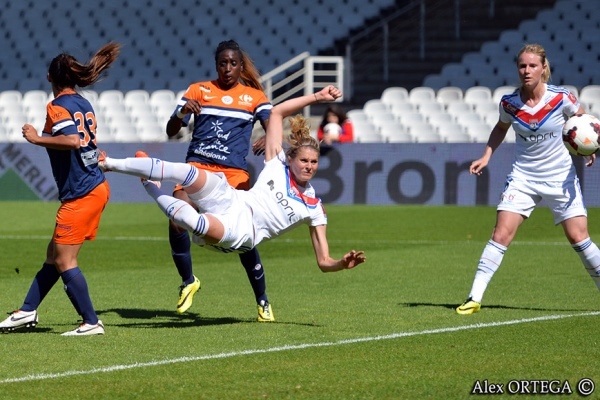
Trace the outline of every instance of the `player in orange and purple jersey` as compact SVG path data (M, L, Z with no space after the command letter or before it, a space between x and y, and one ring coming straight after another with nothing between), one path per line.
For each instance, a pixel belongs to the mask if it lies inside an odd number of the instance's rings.
M94 240L97 232L101 215L109 199L110 189L103 172L98 166L98 151L96 145L96 117L91 104L75 91L76 86L85 87L96 83L102 74L117 58L121 45L114 43L109 43L100 49L87 64L80 63L73 56L63 53L55 57L50 64L47 77L52 87L54 98L47 106L46 122L40 137L33 125L25 124L22 129L23 137L29 142L47 149L52 170L58 189L60 204L57 214L53 236L47 248L46 260L34 279L22 306L0 324L0 331L11 331L24 327L34 327L38 322L37 308L60 277L67 295L84 322L74 330L63 333L64 336L78 336L104 334L104 325L98 318L91 301L86 280L78 265L77 256L85 240Z
M250 58L234 40L220 42L215 53L216 70L219 76L216 80L192 83L179 101L166 129L168 136L172 137L178 133L182 126L187 126L194 113L194 124L192 136L186 157L187 162L209 171L223 173L230 185L237 189L247 190L251 187L246 156L249 152L252 133L255 122L259 121L265 130L272 106L263 91L258 72ZM183 313L191 306L193 296L200 288L200 281L193 273L189 233L171 221L169 227L169 238L174 262L182 279L177 312ZM258 305L258 322L273 321L274 317L267 298L264 271L258 251L254 249L239 256L246 271ZM195 206L181 186L176 186L173 196ZM264 136L252 146L255 152L259 152L264 146Z

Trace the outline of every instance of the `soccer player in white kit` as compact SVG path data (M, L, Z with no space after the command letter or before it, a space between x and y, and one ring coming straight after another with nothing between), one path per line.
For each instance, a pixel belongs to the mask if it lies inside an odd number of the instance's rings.
M115 159L103 155L99 163L105 170L119 172L140 177L149 195L154 198L161 210L174 222L192 232L194 243L222 252L242 252L250 250L264 240L276 237L300 225L308 225L319 268L324 272L329 272L352 268L366 261L363 251L352 250L339 259L330 257L326 233L327 218L321 200L315 196L314 190L309 181L316 174L319 158L319 142L310 135L310 129L305 120L300 114L290 119L291 135L288 150L283 149L283 119L304 107L320 101L334 101L343 95L338 89L330 85L316 93L288 100L273 107L267 128L265 154L265 165L253 187L248 191L237 190L231 187L222 175L206 171L186 163L173 163L137 154L137 158ZM190 198L200 208L200 214L190 205L163 192L155 181L169 180L182 185Z
M550 67L544 48L537 44L527 44L519 52L517 62L518 73L521 84L513 93L502 97L499 108L500 118L492 131L482 157L471 164L469 173L479 175L488 164L493 152L502 143L511 125L516 133L516 152L512 170L508 176L497 210L496 224L491 237L481 255L469 296L465 302L456 308L457 314L471 314L480 310L482 298L488 284L501 263L505 252L512 241L519 227L531 214L538 203L543 200L547 203L553 214L555 224L561 224L568 240L596 285L600 290L600 251L590 238L588 231L587 215L578 178L571 158L562 141L562 128L567 118L575 114L585 113L578 100L565 88L549 85ZM595 160L595 154L588 158L587 166L591 166Z

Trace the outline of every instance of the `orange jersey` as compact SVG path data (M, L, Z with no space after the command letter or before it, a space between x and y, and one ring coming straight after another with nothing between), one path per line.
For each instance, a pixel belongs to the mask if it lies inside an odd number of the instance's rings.
M192 83L179 101L173 115L190 99L198 100L202 105L201 113L194 116L194 126L192 138L187 152L186 161L220 165L244 170L248 168L246 158L249 152L251 135L255 122L268 120L272 106L270 102L262 91L240 84L228 90L221 90L214 81ZM189 123L191 115L187 115L182 121L185 126Z

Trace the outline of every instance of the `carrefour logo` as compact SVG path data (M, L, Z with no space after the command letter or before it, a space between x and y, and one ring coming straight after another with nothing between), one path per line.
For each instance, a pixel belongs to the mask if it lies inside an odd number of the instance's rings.
M243 94L238 97L240 101L241 104L251 104L253 100L253 99L250 95L246 94Z
M28 143L19 144L13 143L4 143L0 145L0 200L58 200L58 194L50 166L46 150L38 146L33 146Z

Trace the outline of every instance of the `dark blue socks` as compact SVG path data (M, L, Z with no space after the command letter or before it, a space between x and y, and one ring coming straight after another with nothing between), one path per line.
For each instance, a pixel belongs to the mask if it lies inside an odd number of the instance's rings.
M21 308L24 311L32 311L37 310L42 301L54 285L59 280L60 275L56 269L55 265L44 263L42 267L36 275L32 283Z
M98 323L98 319L89 295L87 283L85 278L79 267L75 267L75 268L68 270L61 274L65 291L79 315L81 315L84 323L94 325Z
M264 271L257 248L253 248L253 249L245 253L239 255L240 260L246 271L250 283L252 287L258 304L263 300L268 301L266 293L266 281Z
M172 253L172 257L179 274L181 277L184 284L190 284L194 282L191 254L190 248L191 244L189 234L186 230L179 232L169 223L169 240Z

